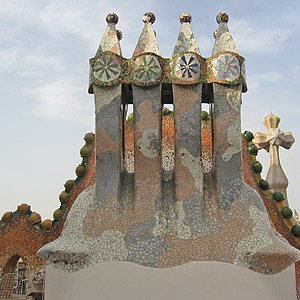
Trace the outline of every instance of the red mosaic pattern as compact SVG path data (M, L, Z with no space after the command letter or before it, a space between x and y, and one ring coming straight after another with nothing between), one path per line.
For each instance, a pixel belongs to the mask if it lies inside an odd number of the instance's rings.
M248 184L258 192L260 196L263 200L271 221L275 228L277 232L284 236L291 245L298 249L300 249L299 245L295 238L285 223L284 219L281 214L278 208L276 201L267 197L262 191L259 186L256 180L254 171L253 170L250 156L248 152L248 142L245 140L243 140L243 164L244 178L246 183ZM300 261L295 263L296 282L297 298L300 299Z
M276 201L267 197L263 192L259 186L256 180L252 166L251 160L248 151L248 144L246 140L243 140L243 166L244 178L245 182L257 191L262 199L269 215L270 219L276 230L278 232L286 238L291 245L299 249L300 247L295 239L295 238L289 229L286 225L280 211L279 210Z
M296 285L297 299L300 299L300 261L299 261L295 263L295 267L296 279Z
M44 264L44 260L36 256L37 251L44 245L56 239L60 234L62 230L68 214L75 200L82 191L94 184L95 178L95 163L94 156L95 156L94 143L89 155L89 163L87 167L86 174L81 183L70 191L65 212L61 220L54 229L47 231L41 231L33 226L27 217L21 215L12 219L9 223L0 228L0 269L2 270L2 274L13 272L16 266L17 260L21 257L27 265L27 273L35 272L41 268Z

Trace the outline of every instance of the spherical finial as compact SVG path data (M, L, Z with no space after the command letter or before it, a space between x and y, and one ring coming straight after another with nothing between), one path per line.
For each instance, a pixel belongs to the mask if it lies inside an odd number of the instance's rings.
M217 37L218 29L216 29L213 34L213 36L216 40Z
M155 15L151 12L146 12L143 16L143 21L144 23L149 22L153 23L152 24L154 23L156 19Z
M191 23L192 19L192 16L188 13L182 13L179 18L181 23Z
M223 22L228 23L229 17L226 13L222 12L221 12L217 15L216 19L218 24L221 22Z
M106 18L106 22L109 24L110 23L116 24L118 23L118 19L119 19L116 13L109 13Z
M118 30L117 31L117 37L119 41L122 40L123 36L122 31Z

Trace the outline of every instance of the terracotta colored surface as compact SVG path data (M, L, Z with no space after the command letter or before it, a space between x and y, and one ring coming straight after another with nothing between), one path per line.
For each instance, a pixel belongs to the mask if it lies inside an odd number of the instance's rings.
M56 239L60 235L69 211L78 195L85 189L93 184L95 179L95 164L94 157L95 153L93 144L93 146L89 156L90 160L88 165L86 174L82 182L76 187L72 189L69 195L65 212L61 220L54 229L47 231L42 231L34 227L30 222L27 217L21 215L12 219L9 223L0 228L0 268L4 274L14 270L17 262L12 259L15 256L23 259L27 266L27 272L31 272L36 271L44 265L44 260L36 256L36 252L44 245Z

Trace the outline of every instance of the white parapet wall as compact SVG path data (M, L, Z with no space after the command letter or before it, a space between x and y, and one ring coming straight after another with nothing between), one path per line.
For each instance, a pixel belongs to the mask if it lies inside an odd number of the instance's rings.
M126 262L104 262L74 273L66 273L50 265L46 267L45 288L46 300L86 300L90 299L113 300L207 300L297 300L294 264L282 272L274 275L263 275L231 264L216 262L194 262L173 268L163 269L150 268Z

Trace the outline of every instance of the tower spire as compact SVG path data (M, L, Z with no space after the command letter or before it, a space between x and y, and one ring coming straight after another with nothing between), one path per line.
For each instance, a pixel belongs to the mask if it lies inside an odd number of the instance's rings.
M118 18L117 14L113 13L109 13L106 18L106 21L108 25L97 50L95 56L96 57L100 55L100 53L107 51L110 51L119 55L122 55L121 48L119 42L122 38L122 33L120 30L116 30L116 26L115 26L118 22ZM93 89L92 78L92 68L90 68L89 75L89 87L88 91L91 95L92 94L94 93Z
M155 15L150 12L146 12L143 17L144 27L137 44L135 49L133 55L134 56L138 55L144 52L151 52L160 55L160 53L158 45L156 38L156 34L154 30L152 25L155 21Z
M200 55L200 51L191 28L190 24L192 20L191 14L187 13L182 13L179 18L181 23L182 23L181 30L180 30L176 44L174 48L173 55L174 56L184 51L190 51L195 52Z
M107 14L106 21L108 25L102 39L95 56L96 56L105 51L110 51L115 53L119 55L122 55L118 37L118 33L116 29L116 25L118 22L118 18L117 14L113 13Z
M229 19L228 15L225 13L221 12L217 15L216 19L219 24L219 27L217 31L214 35L216 39L213 51L212 55L213 54L214 55L222 51L228 51L239 54L238 53L238 51L234 41L228 28L227 23Z

